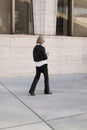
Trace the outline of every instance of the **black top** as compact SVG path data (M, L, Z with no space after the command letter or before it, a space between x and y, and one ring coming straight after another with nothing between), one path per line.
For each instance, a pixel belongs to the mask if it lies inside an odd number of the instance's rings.
M33 57L34 61L38 62L39 61L46 60L48 58L44 47L40 45L36 45L33 50Z

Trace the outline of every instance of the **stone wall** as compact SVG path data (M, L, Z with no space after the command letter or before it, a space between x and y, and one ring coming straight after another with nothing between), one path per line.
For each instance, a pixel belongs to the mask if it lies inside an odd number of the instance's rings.
M49 57L48 61L49 65L49 74L52 75L60 74L79 73L87 73L87 38L79 37L70 37L52 36L43 36L45 37L45 41L44 45L46 48L47 52L49 52ZM35 68L32 56L32 52L33 48L36 43L36 40L38 36L22 35L0 35L0 77L8 77L21 76L25 76L34 75L35 71Z
M50 0L48 3L48 0L33 0L33 7L34 21L34 34L46 34L55 35L56 33L56 20L57 6L57 0Z

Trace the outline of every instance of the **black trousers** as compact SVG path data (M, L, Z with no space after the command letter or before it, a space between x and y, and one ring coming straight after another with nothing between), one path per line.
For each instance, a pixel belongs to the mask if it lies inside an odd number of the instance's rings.
M49 86L49 82L48 71L48 65L46 64L40 67L36 67L36 74L34 78L33 82L29 91L29 93L34 93L35 91L36 86L39 80L41 73L43 73L44 77L44 85L45 85L44 89L44 93L46 93L46 94L50 92Z

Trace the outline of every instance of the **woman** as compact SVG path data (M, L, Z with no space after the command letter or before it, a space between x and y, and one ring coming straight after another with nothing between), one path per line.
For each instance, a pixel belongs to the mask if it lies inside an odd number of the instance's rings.
M35 94L35 90L37 83L39 80L41 73L43 73L44 77L44 83L45 87L44 90L44 94L52 94L52 92L50 92L49 83L48 71L47 58L48 58L44 47L42 46L45 41L44 40L43 36L40 35L37 40L36 45L33 50L33 58L35 62L36 66L36 74L34 78L33 82L29 91L29 92L33 97Z

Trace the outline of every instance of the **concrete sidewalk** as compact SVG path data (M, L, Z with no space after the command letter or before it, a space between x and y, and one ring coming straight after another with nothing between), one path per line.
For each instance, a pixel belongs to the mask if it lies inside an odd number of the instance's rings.
M60 75L50 76L50 86L53 93L52 95L44 95L43 91L44 87L43 81L43 77L42 75L36 89L36 96L30 96L28 92L33 79L33 77L11 78L0 78L0 130L51 130L87 130L87 74L72 74L70 75Z

